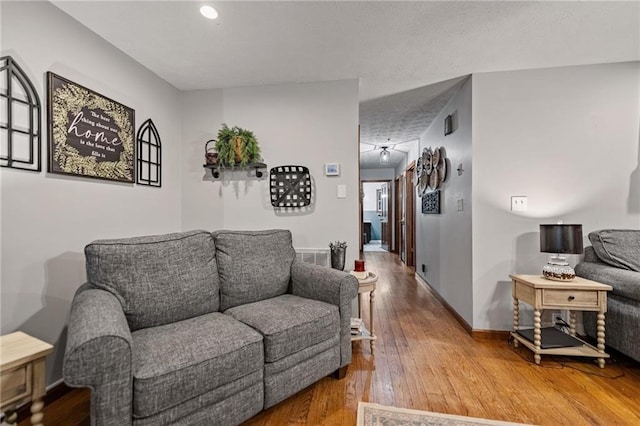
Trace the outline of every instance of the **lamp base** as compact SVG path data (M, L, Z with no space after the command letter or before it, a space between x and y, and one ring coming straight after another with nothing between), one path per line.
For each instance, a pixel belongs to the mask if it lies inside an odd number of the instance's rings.
M565 257L559 256L552 256L548 263L543 267L543 276L549 280L560 281L566 282L574 279L576 275L574 269L570 266Z

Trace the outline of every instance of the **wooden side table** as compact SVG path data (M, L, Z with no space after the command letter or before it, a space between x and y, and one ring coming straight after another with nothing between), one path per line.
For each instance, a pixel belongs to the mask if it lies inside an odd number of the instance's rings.
M369 293L369 306L370 310L369 314L370 322L368 331L364 330L360 334L351 336L351 341L362 340L369 340L370 342L371 354L374 355L374 343L377 338L374 333L374 317L375 295L376 284L378 279L377 275L371 272L368 272L366 277L362 279L358 278L359 285L358 292L358 309L360 318L362 318L361 303L361 298L363 293Z
M605 359L610 356L605 353L605 314L607 310L607 292L612 290L611 286L579 277L567 282L552 281L538 275L509 275L512 279L513 313L513 330L511 334L515 346L521 343L534 352L534 359L536 364L540 364L542 354L593 357L598 358L599 367L604 369ZM580 344L573 346L550 348L542 348L541 313L545 309L569 309L570 319L569 335ZM575 311L597 311L597 348L576 337L575 328L576 324ZM523 301L534 308L534 321L533 342L519 334L519 301Z
M45 357L53 351L53 346L47 343L21 332L16 332L0 337L0 386L1 392L0 409L4 410L16 406L18 403L31 400L31 425L40 426L44 423L42 410L44 406L42 399L46 392L45 385ZM16 421L9 416L8 421Z

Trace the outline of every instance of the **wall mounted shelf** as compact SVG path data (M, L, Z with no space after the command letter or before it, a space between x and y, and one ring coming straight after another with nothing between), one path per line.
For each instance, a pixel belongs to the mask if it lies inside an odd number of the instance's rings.
M203 167L211 170L212 176L217 179L220 175L220 171L229 170L234 171L245 170L254 171L257 178L261 178L264 174L261 169L266 169L267 165L265 163L258 162L254 163L250 163L244 166L226 166L222 167L219 165L204 164Z

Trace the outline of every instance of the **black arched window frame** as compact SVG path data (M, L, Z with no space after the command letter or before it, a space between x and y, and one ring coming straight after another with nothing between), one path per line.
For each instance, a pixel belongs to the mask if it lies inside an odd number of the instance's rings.
M137 168L136 181L138 184L156 187L161 187L162 162L161 161L161 142L159 134L156 127L151 119L147 119L139 128L136 136L137 144ZM155 171L155 177L152 171Z
M6 102L5 111L6 116L0 117L0 132L6 134L6 138L0 149L0 166L5 167L40 172L41 168L41 106L40 99L32 82L11 56L2 56L0 60L0 76L6 86L0 93L0 102ZM15 133L28 136L29 152L28 159L17 158L15 154L14 137ZM13 104L22 104L28 108L28 124L26 128L16 127L13 112ZM16 97L13 91L14 78L21 87L26 98Z

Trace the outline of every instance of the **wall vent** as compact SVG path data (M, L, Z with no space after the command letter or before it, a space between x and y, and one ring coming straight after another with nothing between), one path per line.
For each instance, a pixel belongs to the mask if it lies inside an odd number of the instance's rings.
M296 253L296 258L301 261L314 264L328 267L330 264L330 249L316 249L310 248L308 249L295 249Z

